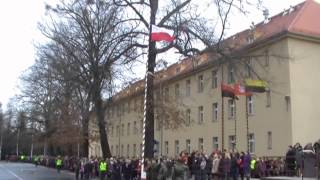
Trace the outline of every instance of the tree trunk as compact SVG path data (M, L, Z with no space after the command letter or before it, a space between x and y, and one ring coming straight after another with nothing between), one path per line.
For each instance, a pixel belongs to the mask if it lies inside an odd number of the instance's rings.
M146 101L146 107L145 112L146 110L145 139L145 158L150 158L150 159L154 157L154 111L153 92L153 88L154 90L153 83L153 75L150 75L150 73L153 74L156 60L156 43L151 41L151 37L149 37L148 61L147 74L146 76L147 80ZM151 6L150 27L150 32L149 32L151 35L151 24L155 24L156 14L158 6L158 0L155 0L151 1Z
M97 93L96 92L94 101L95 105L96 116L98 123L100 135L100 140L102 152L103 158L109 158L111 157L111 153L109 147L108 139L107 138L107 134L106 132L104 119L105 111L103 107L102 100L100 93Z
M82 150L82 154L83 152L82 156L84 157L88 157L89 155L89 129L88 131L89 127L88 128L89 124L89 117L87 116L85 116L83 120L82 127L83 132L82 139L83 137Z

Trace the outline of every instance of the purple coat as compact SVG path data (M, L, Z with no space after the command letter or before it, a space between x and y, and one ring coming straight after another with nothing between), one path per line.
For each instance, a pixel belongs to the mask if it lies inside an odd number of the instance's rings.
M250 173L250 167L251 157L249 153L245 155L244 158L243 166L244 172L245 175Z

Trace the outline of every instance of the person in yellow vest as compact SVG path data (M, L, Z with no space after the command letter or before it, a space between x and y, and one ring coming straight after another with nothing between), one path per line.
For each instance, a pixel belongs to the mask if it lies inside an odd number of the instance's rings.
M256 172L257 168L257 164L256 157L252 157L251 161L250 162L251 177L256 177L257 173Z
M103 158L99 163L99 168L100 180L105 180L105 176L106 178L108 168L107 163Z
M57 172L60 173L60 171L62 167L62 160L60 156L58 156L55 163L56 163Z
M25 157L26 156L22 155L21 154L20 159L22 162L25 161Z

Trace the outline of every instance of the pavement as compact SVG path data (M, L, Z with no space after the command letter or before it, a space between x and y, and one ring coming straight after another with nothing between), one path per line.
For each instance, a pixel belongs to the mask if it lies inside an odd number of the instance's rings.
M56 169L49 168L41 166L35 167L35 165L26 163L17 163L0 161L0 180L72 180L76 179L74 173L67 171L62 171L58 174Z

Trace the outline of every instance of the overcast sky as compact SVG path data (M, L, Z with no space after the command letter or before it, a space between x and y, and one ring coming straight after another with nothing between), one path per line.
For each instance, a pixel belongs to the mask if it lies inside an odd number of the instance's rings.
M5 107L10 97L13 97L17 93L18 79L21 73L26 69L33 64L35 55L34 42L41 41L41 36L37 28L37 24L45 14L44 5L45 2L52 2L57 0L2 0L0 7L0 21L1 25L0 32L0 81L1 85L0 90L0 101ZM248 17L244 17L234 16L232 19L232 25L228 33L230 35L247 28L250 26L251 22L257 23L263 20L262 12L257 10L256 8L252 8L251 13ZM268 8L271 16L275 15L285 8L289 8L290 5L295 5L303 0L264 0L263 5ZM203 2L200 0L193 0L195 1Z

